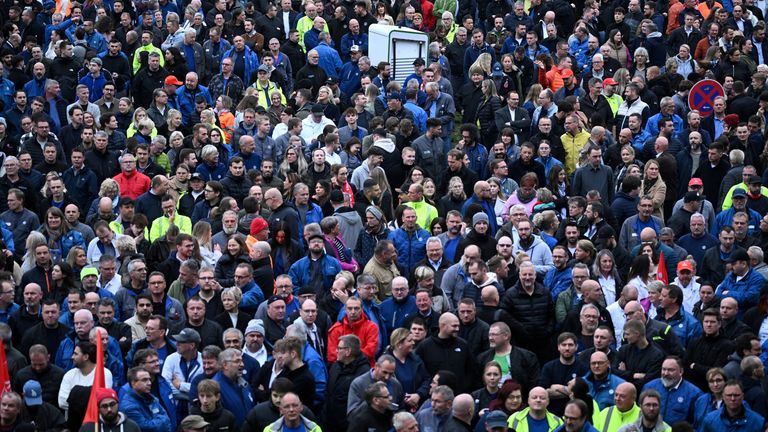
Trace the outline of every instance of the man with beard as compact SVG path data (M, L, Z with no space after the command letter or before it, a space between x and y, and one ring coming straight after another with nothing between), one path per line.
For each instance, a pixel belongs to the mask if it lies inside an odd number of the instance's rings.
M292 280L294 287L298 287L311 286L319 296L325 296L330 295L331 288L335 276L342 270L339 261L325 253L325 240L321 233L311 235L307 240L308 246L308 254L291 265L288 273ZM272 188L268 193L272 191L278 192Z
M589 371L588 366L577 360L575 355L577 350L577 337L573 333L565 332L559 335L557 341L557 345L559 357L544 364L541 371L540 383L542 387L546 388L550 398L550 411L557 415L564 411L567 400L568 391L567 386L572 377L585 375Z
M424 361L428 373L432 376L442 370L447 370L467 379L458 385L459 389L467 387L469 383L477 374L477 366L473 353L469 352L467 343L462 339L458 337L459 327L459 319L453 314L449 312L439 316L439 332L423 341L417 348L416 352Z
M551 348L535 342L548 339L554 329L555 321L554 303L550 294L546 288L536 281L535 266L529 262L524 262L519 265L519 280L511 289L507 290L502 299L500 305L499 319L504 322L506 327L514 330L520 345L529 349L536 350L538 355L549 354ZM530 377L530 383L537 382L538 364L535 364L536 370ZM505 348L499 348L497 343L497 354L503 353ZM520 379L517 375L513 375L516 379Z
M519 235L518 239L514 244L512 252L515 254L522 252L526 253L530 258L532 263L536 266L536 271L538 275L544 276L554 268L552 253L546 243L542 241L540 237L533 234L533 227L531 222L527 220L523 220L518 223L517 230Z
M94 381L96 362L96 346L88 341L79 341L74 349L71 361L75 367L64 374L58 396L58 406L69 414L68 419L70 425L79 423L83 418L78 419L78 414L83 415L85 411L84 401L79 398L87 395L93 385ZM112 374L109 369L104 368L104 372L105 384L107 388L112 388ZM79 400L75 403L71 403L77 400Z
M574 195L581 196L586 196L588 191L595 190L599 191L601 196L607 198L607 202L612 202L615 190L614 183L614 174L612 169L602 163L602 148L594 146L586 150L588 157L588 165L582 167L577 169L573 178L572 191Z
M693 425L695 419L694 414L694 405L702 392L696 385L683 378L683 367L681 359L674 357L668 357L662 362L661 373L661 377L648 382L643 388L643 393L651 390L667 396L661 400L660 413L665 421L672 424L680 422L688 422Z
M634 421L625 427L630 431L655 430L655 431L672 429L667 423L663 421L660 415L660 410L662 399L660 395L656 390L649 389L642 392L639 399L640 407L640 416ZM719 420L720 411L718 409L716 412Z
M619 238L619 245L630 251L640 243L642 230L646 228L652 228L657 234L664 225L663 221L659 218L652 215L653 209L653 199L649 196L642 196L637 207L639 213L624 220Z
M118 408L119 399L115 391L108 388L96 389L96 399L99 411L99 423L98 430L107 431L140 432L141 430L137 423L128 417L122 412ZM93 432L98 429L94 423L89 422L84 424L80 429L81 432Z
M94 135L94 144L92 148L85 153L85 165L93 171L96 175L99 185L107 178L111 178L120 171L120 164L118 160L118 153L108 149L108 137L105 133L101 132Z
M358 263L368 263L373 257L376 246L379 241L386 240L390 232L388 225L386 225L383 213L377 206L370 205L365 208L364 214L365 216L365 230L358 235L358 240L353 252L354 256ZM376 190L379 186L374 182ZM356 206L360 202L356 200ZM368 179L365 184L372 180Z
M299 242L299 217L296 209L284 202L281 192L275 188L271 188L264 193L264 201L272 211L269 220L270 232L277 233L278 224L287 223L291 234L291 240ZM295 286L304 286L301 284L296 284L294 280Z
M381 188L375 180L369 178L364 181L361 189L355 194L354 201L354 208L363 220L366 216L366 209L371 206L380 206L381 193ZM371 149L379 149L375 147Z

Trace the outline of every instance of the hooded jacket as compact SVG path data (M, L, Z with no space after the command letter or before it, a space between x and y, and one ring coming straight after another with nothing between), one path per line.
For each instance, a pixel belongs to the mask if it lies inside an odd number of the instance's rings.
M157 398L150 394L145 396L137 394L132 388L122 396L118 407L127 417L135 421L140 427L142 432L170 432L174 429L169 417Z
M359 234L364 228L362 220L357 211L350 207L346 206L338 207L334 212L333 215L339 219L340 234L346 245L356 245Z
M341 320L337 322L329 329L328 336L328 362L332 363L337 361L337 353L336 348L338 345L340 337L346 335L353 334L358 337L361 343L361 352L368 358L371 368L374 365L376 353L378 352L379 336L378 327L363 313L360 320L351 323L348 316L344 316Z
M348 364L337 362L333 363L329 369L328 387L326 393L328 397L326 401L322 415L324 423L329 430L334 430L345 431L348 424L346 417L346 410L350 386L355 378L366 373L370 370L370 364L368 359L364 356L360 356Z
M130 419L122 412L118 412L117 422L109 424L103 422L103 418L100 417L100 420L98 430L102 432L142 432L142 430L135 421ZM95 432L95 423L86 423L80 428L80 432Z

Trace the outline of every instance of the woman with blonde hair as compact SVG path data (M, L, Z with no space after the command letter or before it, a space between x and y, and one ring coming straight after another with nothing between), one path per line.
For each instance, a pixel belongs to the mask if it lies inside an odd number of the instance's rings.
M318 95L316 103L322 107L323 107L325 117L335 122L340 116L340 112L339 108L336 104L333 97L333 92L328 86L324 85L318 89Z
M235 286L221 289L221 300L224 311L212 319L224 328L235 328L245 333L249 322L253 317L249 314L240 310L239 307L243 295L241 289Z
M41 232L35 231L31 231L28 236L25 243L26 251L22 261L21 270L24 273L32 269L36 266L35 248L40 245L47 244L47 241L45 237ZM82 250L84 251L83 246L77 246ZM87 264L87 258L86 260L86 266Z
M482 98L476 111L477 119L476 123L481 132L482 140L482 144L489 149L496 141L496 137L500 134L496 127L495 114L501 107L502 103L497 93L496 85L492 79L485 79L481 84Z
M112 201L112 206L114 214L118 214L118 206L120 195L120 188L118 183L114 179L108 178L102 181L98 195L91 203L86 218L86 220L98 212L98 207L100 199L104 197L110 198Z
M213 269L218 261L222 256L221 247L220 245L212 245L211 239L212 235L211 225L208 222L200 220L195 224L192 230L192 235L197 239L200 246L200 253L203 259L202 267Z
M522 107L526 109L529 113L529 116L532 116L534 112L540 105L538 101L538 97L542 90L543 90L543 86L541 84L535 83L529 89L525 97Z
M501 185L501 180L496 177L491 177L487 180L490 186L491 199L495 201L494 208L494 212L496 216L498 226L501 226L503 224L502 217L504 205L508 197L503 191ZM450 189L450 183L449 186Z
M448 189L447 193L440 198L437 206L439 215L443 217L447 216L448 212L455 210L460 212L467 198L462 179L456 175L449 180Z
M129 126L126 132L126 137L130 138L140 132L139 126L141 121L149 118L144 108L138 107L134 112L132 118L133 120ZM152 127L150 137L153 138L157 135L157 130L154 126L154 122L152 122Z
M392 189L386 176L384 169L380 167L376 167L376 169L372 170L370 174L371 179L377 182L381 190L380 203L379 207L380 207L387 221L394 219L394 213Z
M493 57L489 53L485 52L480 54L473 64L470 66L469 70L472 70L474 68L480 68L483 73L484 79L488 79L492 76L493 68Z
M293 172L299 174L299 176L303 177L307 174L308 165L306 160L301 153L300 147L289 145L286 149L283 159L278 170L280 177L285 178L289 172Z
M615 93L623 96L625 88L631 81L632 76L628 68L619 68L614 74L613 79L618 83L614 92Z
M426 400L429 396L429 385L431 378L422 359L414 353L415 341L409 329L403 328L397 328L392 332L386 353L392 355L395 359L395 376L401 384L403 390L407 396L404 401L407 406L413 409L417 408L422 400Z
M653 211L652 215L663 219L663 209L667 188L666 184L661 177L659 170L660 170L660 166L658 160L652 159L645 163L643 177L641 187L642 195L646 195L651 196L653 203Z

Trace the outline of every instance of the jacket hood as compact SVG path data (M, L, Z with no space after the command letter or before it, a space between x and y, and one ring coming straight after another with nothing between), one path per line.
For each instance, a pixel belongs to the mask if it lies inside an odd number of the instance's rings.
M357 211L349 207L340 207L333 215L343 220L347 223L354 226L362 226L361 221L357 212Z
M394 152L396 147L394 143L391 139L387 138L382 138L374 143L374 146L380 147L388 153L390 153Z
M655 31L657 32L653 32L648 35L647 38L661 38L662 36L661 32Z

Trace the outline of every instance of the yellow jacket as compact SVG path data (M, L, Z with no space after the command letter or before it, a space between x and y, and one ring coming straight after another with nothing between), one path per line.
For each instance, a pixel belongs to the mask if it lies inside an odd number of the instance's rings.
M164 55L161 49L156 47L150 43L149 45L140 47L135 51L132 66L134 75L138 72L141 66L140 61L140 55L143 51L149 53L155 52L160 55L160 67L164 66Z
M149 237L150 242L153 242L166 234L170 226L169 220L167 216L162 216L162 217L155 219L151 225ZM174 224L179 228L180 232L192 235L192 224L190 218L177 213L176 212Z
M304 42L304 34L308 31L313 28L313 19L311 19L305 15L296 22L296 28L299 34L299 43L306 52L306 48ZM329 29L327 23L324 26L323 31L329 32Z
M417 224L422 228L429 231L429 225L434 219L438 217L438 212L436 208L428 203L422 198L422 201L416 202L409 202L405 203L405 205L415 210L417 215Z
M600 432L617 432L622 426L630 424L637 420L642 412L636 403L628 412L622 412L615 406L607 407L601 411L595 420L594 427Z
M508 427L517 432L529 432L527 418L531 408L526 408L510 416L508 420ZM558 417L547 411L546 416L548 427L548 432L552 432L563 424L563 421Z
M561 141L565 150L566 155L565 160L565 165L568 175L572 175L575 171L577 169L580 153L583 148L587 143L590 137L589 133L583 130L574 136L567 132L561 136Z
M271 103L270 95L275 92L280 92L281 96L281 101L284 105L287 103L285 95L281 91L279 87L274 83L269 80L266 89L260 84L257 80L252 86L258 94L258 105L268 109L267 103L268 99Z

